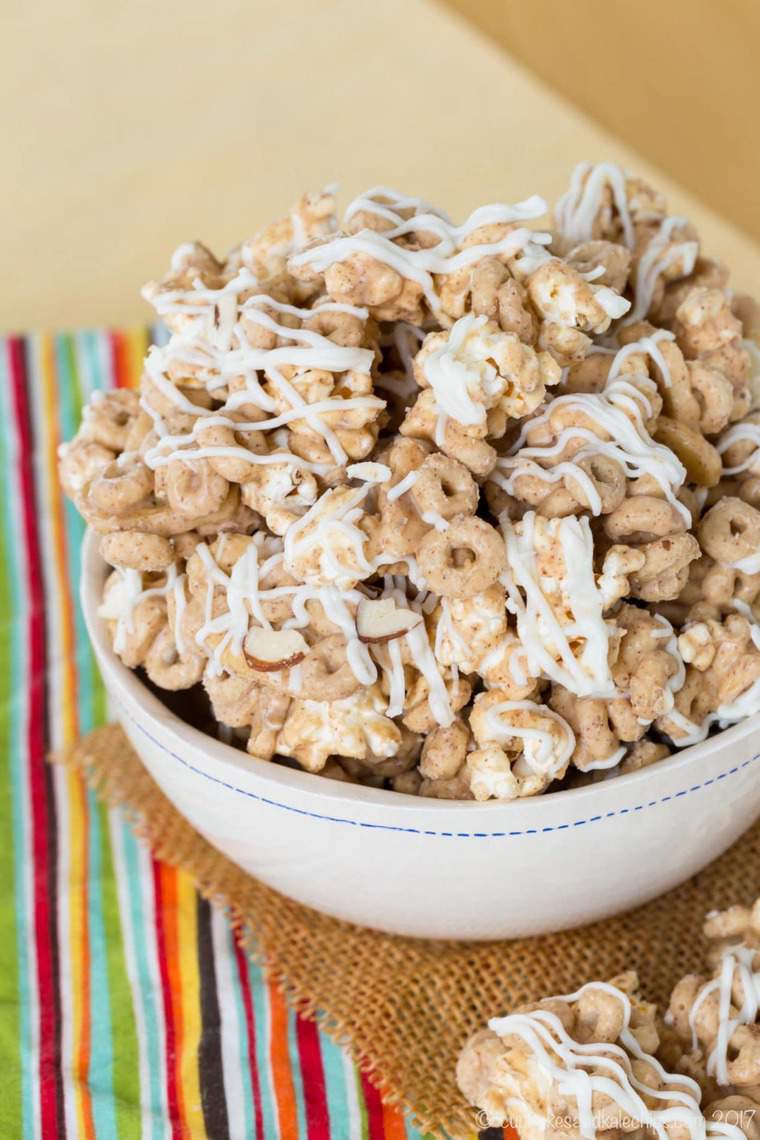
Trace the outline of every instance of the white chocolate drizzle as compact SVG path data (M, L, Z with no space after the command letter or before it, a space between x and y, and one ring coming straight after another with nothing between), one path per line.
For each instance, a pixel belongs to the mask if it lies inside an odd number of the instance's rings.
M729 427L721 436L715 446L722 456L729 448L738 443L752 443L754 447L743 461L734 466L729 467L723 466L723 476L731 476L760 469L760 424L756 423L740 422Z
M607 162L594 165L585 161L577 165L573 172L568 190L555 204L555 218L558 231L568 246L574 246L592 240L594 236L594 224L604 204L603 195L609 188L618 214L623 234L623 244L632 251L635 243L633 226L629 212L625 174L617 165Z
M537 517L534 512L527 512L519 524L514 524L503 515L501 522L506 547L507 569L502 578L508 594L507 609L516 617L518 634L524 650L521 654L528 676L552 679L578 696L612 698L616 693L609 666L610 627L603 617L602 598L595 579L593 564L593 538L587 517L570 517L539 521L545 528L548 540L556 542L561 549L565 571L562 579L544 579L538 569L540 535L536 533ZM512 657L511 668L517 682L524 683L525 678L515 674L517 654Z
M688 224L685 218L673 215L662 220L658 230L651 238L639 260L635 271L634 302L630 311L622 322L623 326L635 323L647 316L652 306L659 281L670 268L681 259L683 263L679 276L686 277L693 271L699 252L699 242L690 240L674 241L673 231Z
M555 710L528 700L506 700L487 708L484 719L489 743L503 745L513 738L523 742L522 757L513 767L518 776L527 774L526 769L532 774L552 779L564 774L576 743L574 734L569 724ZM517 725L501 718L514 711L527 711L535 714L536 718L552 723L558 730L558 735L545 728Z
M718 993L718 1029L714 1046L707 1059L707 1073L716 1079L719 1085L730 1084L728 1069L728 1053L731 1039L734 1033L740 1026L751 1025L756 1021L760 1007L760 971L753 969L758 950L739 945L729 947L722 953L720 971L716 977L702 986L689 1013L689 1024L692 1034L692 1049L696 1052L699 1048L698 1027L697 1023L700 1010L707 999L713 994ZM741 1004L733 1017L731 1013L734 998L741 993Z
M578 393L557 397L543 413L526 421L509 454L498 459L490 478L510 494L514 493L516 478L521 475L537 475L548 483L568 477L577 482L586 495L588 508L594 516L601 512L601 499L588 475L576 466L581 459L603 455L615 460L622 468L627 478L634 479L649 475L658 483L666 499L690 525L692 519L687 507L678 500L677 493L687 477L684 466L671 450L653 440L643 419L652 414L652 406L642 388L647 384L654 386L654 382L645 377L638 377L635 386L629 379L619 376L609 381L602 393ZM538 427L551 426L552 418L562 411L583 421L562 428L553 444L526 446L527 436ZM572 461L563 461L547 470L541 463L551 464L568 445L583 440L584 446L574 452Z
M418 284L431 310L437 313L441 306L432 275L451 274L489 256L514 257L521 253L533 256L545 252L540 248L551 240L551 235L530 230L519 224L540 218L546 211L546 202L536 195L513 206L496 204L477 208L461 226L455 226L442 211L434 211L420 199L405 196L386 187L375 187L348 205L345 216L346 223L358 212L370 212L390 223L390 227L381 232L371 229L361 229L357 233L339 235L294 255L290 263L295 267L310 266L318 273L358 255L363 255L390 267L401 276ZM498 240L461 248L465 240L482 226L517 225ZM434 245L420 248L396 244L395 239L418 233L431 234L438 239ZM413 210L412 216L404 218L403 211Z

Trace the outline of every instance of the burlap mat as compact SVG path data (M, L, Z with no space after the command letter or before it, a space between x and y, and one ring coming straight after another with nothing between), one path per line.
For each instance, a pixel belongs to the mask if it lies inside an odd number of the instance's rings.
M701 965L700 927L706 911L735 902L748 903L760 893L760 824L746 834L726 855L690 882L646 907L601 924L543 938L487 944L429 942L390 936L341 923L290 901L245 874L204 841L177 812L149 776L119 728L112 725L95 731L55 760L78 767L107 804L124 806L157 857L189 871L206 897L227 906L245 947L263 964L291 1004L346 1047L387 1102L405 1107L419 1128L454 1137L470 1136L476 1127L475 1116L459 1095L454 1078L456 1055L467 1036L492 1016L547 994L566 992L589 979L609 977L629 967L637 967L645 994L664 1003L676 979Z

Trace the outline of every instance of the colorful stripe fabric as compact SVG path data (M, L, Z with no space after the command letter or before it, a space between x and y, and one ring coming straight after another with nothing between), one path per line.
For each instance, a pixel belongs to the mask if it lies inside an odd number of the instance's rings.
M83 403L94 389L136 384L149 335L143 329L0 340L0 373L4 395L0 442L1 499L0 554L0 726L3 841L0 845L0 1040L3 1064L0 1136L28 1140L139 1138L143 1140L268 1140L276 1137L315 1140L411 1140L419 1135L397 1112L383 1106L376 1091L318 1027L295 1016L237 945L224 915L200 898L186 874L154 861L117 810L105 811L75 773L48 765L45 756L107 719L106 699L75 601L84 524L57 487L56 448L75 433Z

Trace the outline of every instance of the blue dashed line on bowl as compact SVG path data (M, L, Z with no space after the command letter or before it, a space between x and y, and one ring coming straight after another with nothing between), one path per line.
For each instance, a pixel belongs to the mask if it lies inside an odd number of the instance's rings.
M400 825L364 821L314 812L301 808L246 790L202 770L168 748L156 738L119 702L126 715L139 731L153 744L189 770L209 781L265 805L314 819L372 830L388 831L443 838L486 839L522 837L549 833L587 826L604 820L646 810L702 790L716 782L734 775L747 768L760 758L760 753L716 776L682 790L645 803L609 811L603 815L596 815L566 823L522 830L490 832L465 832L437 831Z

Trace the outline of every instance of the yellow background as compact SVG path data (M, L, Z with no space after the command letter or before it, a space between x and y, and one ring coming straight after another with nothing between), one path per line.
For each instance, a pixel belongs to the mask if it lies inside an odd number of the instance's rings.
M262 0L186 0L182 3L116 5L112 0L41 0L5 20L5 64L0 70L4 168L0 191L3 225L0 321L4 329L53 328L139 321L149 314L138 295L140 284L163 269L175 244L199 236L219 252L286 209L301 191L338 179L345 197L380 181L432 198L458 217L482 202L560 192L576 160L610 157L651 175L651 168L453 13L423 0L292 0L285 6ZM657 174L676 207L696 220L707 248L728 260L741 287L760 281L760 252L739 231Z
M551 84L725 216L732 219L760 239L760 151L757 122L760 105L760 2L754 0L533 0L446 0Z

